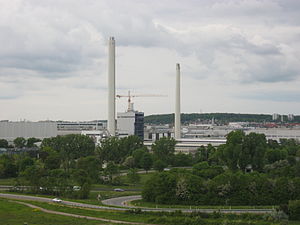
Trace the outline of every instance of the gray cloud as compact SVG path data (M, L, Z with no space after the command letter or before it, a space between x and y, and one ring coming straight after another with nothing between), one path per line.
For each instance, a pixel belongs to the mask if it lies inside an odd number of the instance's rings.
M279 91L275 92L260 92L248 94L241 94L235 97L246 99L248 99L260 101L264 101L281 102L295 102L300 103L300 93L298 92L290 91L292 92L284 91Z
M243 77L247 76L247 81L251 80L259 82L274 82L284 80L291 80L297 77L299 68L288 68L282 67L275 69L281 73L267 72L268 68L262 69L257 68L272 65L272 56L269 62L260 62L259 58L268 55L281 55L277 61L286 61L285 57L280 51L278 42L271 39L264 38L264 32L259 32L253 35L247 33L247 27L252 30L255 25L248 22L251 21L268 30L270 21L272 27L280 26L278 18L286 17L286 10L292 13L293 18L298 16L292 12L299 12L299 5L291 1L284 5L281 1L192 1L170 4L174 1L168 1L163 4L158 1L149 2L145 1L81 1L75 3L69 0L61 1L40 1L33 0L20 3L16 9L7 16L10 20L8 25L0 25L1 37L1 43L8 43L2 47L0 55L1 67L17 68L38 71L41 76L53 78L74 75L74 71L78 71L94 62L94 58L104 57L105 39L111 35L115 35L119 46L141 46L149 48L160 47L175 50L183 56L194 54L210 69L207 74L211 76L218 76L218 68L214 65L219 52L226 54L230 57L241 57L235 65L218 65L224 67L240 67L246 65L245 74L237 74L243 82ZM257 54L256 67L247 61L248 56L252 58ZM178 29L175 25L183 19L188 26ZM253 43L256 36L260 37L264 43ZM213 23L201 24L202 18L207 21L208 17ZM13 17L13 13L18 13L18 18ZM168 18L174 19L171 23ZM280 63L277 67L286 63ZM84 9L81 4L85 4ZM280 40L286 44L285 40Z
M178 62L182 63L183 74L191 82L190 91L198 89L197 85L210 82L217 85L218 93L223 96L224 85L232 84L238 86L242 86L245 91L249 90L251 85L264 85L270 96L275 93L273 84L295 86L300 79L300 46L299 42L300 28L300 2L292 0L189 0L185 1L161 0L114 0L110 1L100 0L13 0L0 2L0 87L2 87L1 98L11 100L34 95L53 96L59 93L67 94L78 90L78 95L83 96L94 93L95 99L105 95L106 79L106 41L109 36L115 36L117 43L117 61L118 87L120 91L132 88L149 90L154 87L160 90L171 89L168 84L173 77L174 64ZM20 90L19 94L13 95L15 89Z

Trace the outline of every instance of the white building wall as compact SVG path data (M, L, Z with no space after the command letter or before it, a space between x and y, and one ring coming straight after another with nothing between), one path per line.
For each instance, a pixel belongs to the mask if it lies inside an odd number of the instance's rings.
M273 128L269 129L265 128L257 128L259 129L248 130L244 133L248 134L251 132L259 133L261 134L265 134L265 135L267 139L271 139L279 141L281 139L295 139L300 140L300 129L279 128Z
M0 122L0 137L1 139L5 139L11 141L18 137L22 137L27 138L33 137L41 139L46 138L57 136L57 123L55 122L10 122L4 121L6 122Z
M121 112L117 113L117 129L119 134L125 133L129 135L134 135L134 131L135 117L135 113L134 111L131 111L122 113Z

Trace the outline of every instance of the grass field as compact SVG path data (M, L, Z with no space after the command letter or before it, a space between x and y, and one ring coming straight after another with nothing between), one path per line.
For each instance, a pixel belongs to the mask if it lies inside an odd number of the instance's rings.
M142 207L155 208L172 208L191 209L270 209L278 207L276 206L219 206L211 205L213 206L205 205L206 206L200 205L196 206L194 205L190 206L186 205L176 205L158 204L150 202L145 202L142 200L133 200L135 201L131 201L130 204L131 205Z
M1 179L0 180L0 185L13 185L14 183L14 179L16 178L3 178Z
M139 213L119 212L111 210L109 211L85 209L64 206L59 204L35 202L30 202L30 203L41 207L47 209L81 215L97 217L109 219L136 222L151 223L158 224L179 225L200 224L198 225L207 224L212 225L227 224L238 225L242 224L261 225L279 225L279 222L273 222L260 219L251 218L236 216L230 217L226 216L206 218L207 217L200 218L199 216L191 218L188 214L174 213L176 214L160 213ZM6 200L0 199L0 212L1 224L10 225L29 223L27 225L34 224L48 225L53 224L70 224L74 225L78 224L106 224L102 222L88 221L84 219L79 219L43 213L39 210L33 209L27 207L13 202L9 202ZM193 221L193 219L201 223L191 223L188 221ZM295 225L299 225L299 223L295 222L289 224Z
M0 198L0 225L21 225L25 224L32 225L65 225L69 224L76 225L90 225L109 224L102 222L96 221L92 221L84 219L74 218L65 216L48 214L16 203L7 201Z

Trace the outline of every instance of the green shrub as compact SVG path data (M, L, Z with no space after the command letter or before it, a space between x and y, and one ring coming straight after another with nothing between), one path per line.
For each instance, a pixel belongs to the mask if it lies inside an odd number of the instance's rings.
M300 200L295 200L293 201L289 201L288 208L289 206L289 211L290 219L293 220L300 220Z

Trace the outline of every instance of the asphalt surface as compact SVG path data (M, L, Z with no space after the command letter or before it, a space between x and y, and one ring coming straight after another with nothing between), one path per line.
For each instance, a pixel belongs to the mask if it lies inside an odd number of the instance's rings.
M57 204L63 204L69 206L73 206L86 208L101 209L111 210L124 211L128 210L129 208L133 209L134 208L139 208L143 211L153 211L151 212L160 211L165 211L170 212L180 210L183 212L197 212L212 213L217 211L223 213L251 213L260 214L269 213L273 211L272 209L215 209L197 209L163 208L144 208L132 206L127 205L129 201L141 199L141 195L136 195L134 196L128 196L109 199L101 201L104 204L108 206L103 206L88 204L62 200L62 202ZM31 196L25 195L20 195L0 193L0 197L4 198L21 200L25 200L45 202L52 202L52 199L48 198ZM122 206L123 208L118 208Z
M251 213L260 214L269 213L273 211L273 209L219 209L197 209L177 208L146 208L133 206L128 204L130 201L142 199L141 195L137 195L133 196L127 196L115 198L104 200L101 202L105 205L115 206L119 207L138 208L142 209L144 211L166 211L170 212L173 211L180 210L183 212L197 212L212 213L218 211L222 213Z
M16 195L12 194L0 193L0 197L9 199L22 200L37 201L42 202L46 202L48 203L53 202L51 198L38 197L34 196L22 195ZM82 203L68 201L62 200L62 202L57 204L63 204L69 206L74 206L86 208L103 209L115 210L124 211L128 209L124 208L119 208L104 206L95 205Z
M132 196L128 196L113 198L104 200L101 202L105 205L116 206L121 207L136 208L138 207L128 205L128 202L135 200L137 200L142 199L141 195L136 195Z

